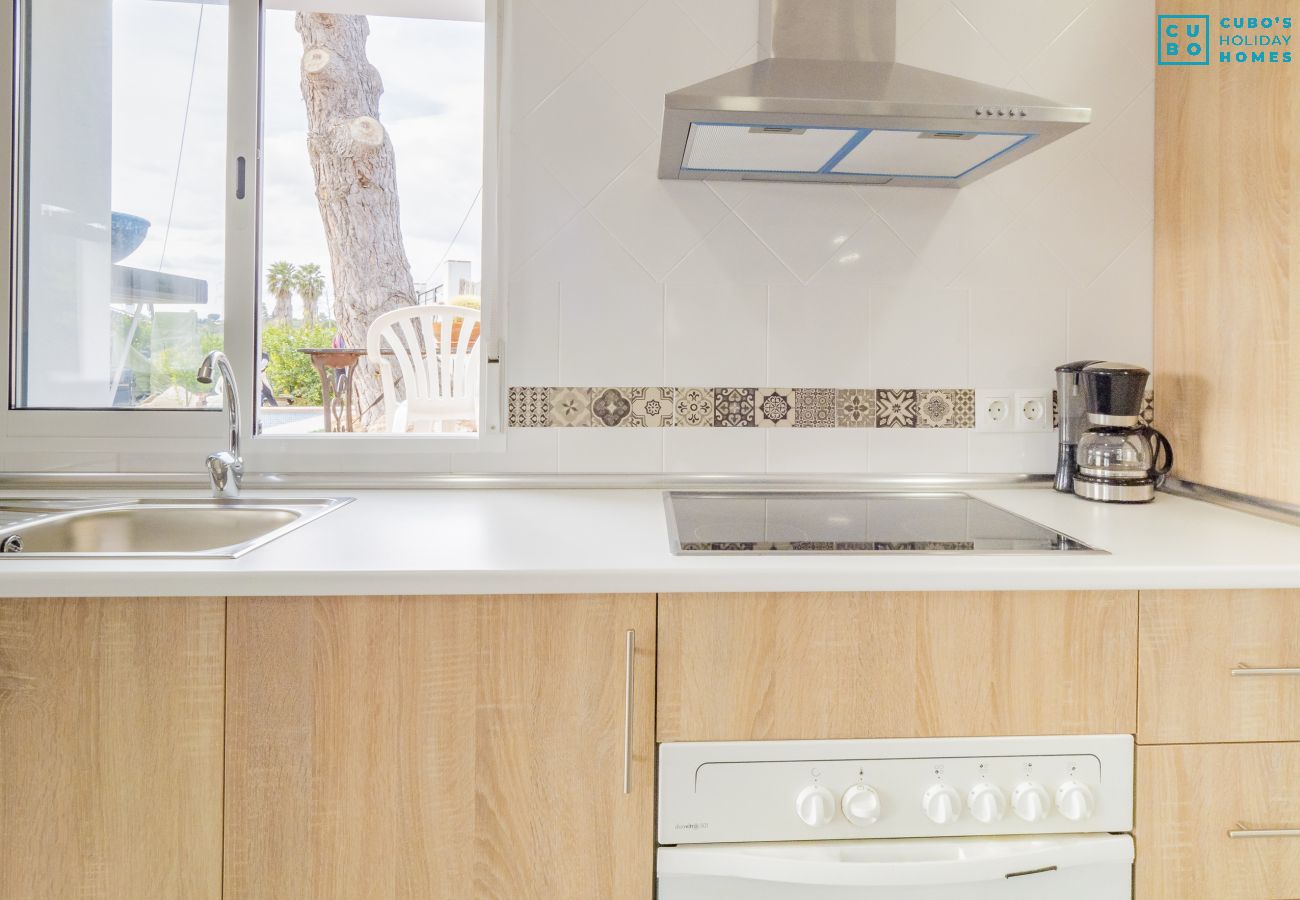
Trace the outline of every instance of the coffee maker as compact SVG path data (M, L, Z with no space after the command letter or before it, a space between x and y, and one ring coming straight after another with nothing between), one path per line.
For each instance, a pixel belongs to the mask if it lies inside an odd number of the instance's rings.
M1062 365L1056 368L1057 378L1057 406L1059 426L1058 460L1054 488L1062 493L1073 493L1076 468L1076 449L1080 439L1089 426L1082 381L1082 371L1097 360L1085 360Z
M1141 408L1150 373L1142 367L1123 363L1100 362L1084 366L1080 375L1090 428L1080 437L1076 452L1077 468L1074 475L1074 494L1087 499L1105 502L1134 503L1150 502L1172 468L1173 454L1171 445L1162 434L1141 420Z

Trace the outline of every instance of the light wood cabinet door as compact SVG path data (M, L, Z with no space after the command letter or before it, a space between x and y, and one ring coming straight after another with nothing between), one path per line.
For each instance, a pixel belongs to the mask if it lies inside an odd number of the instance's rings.
M1300 897L1300 743L1243 744L1139 747L1137 752L1135 834L1137 845L1136 900L1268 900ZM1259 830L1296 830L1293 835L1261 836ZM1246 832L1242 837L1229 837L1229 831Z
M1142 592L1140 603L1139 687L1139 743L1172 743L1300 740L1300 591L1179 591L1171 592Z
M649 898L653 889L653 786L654 596L230 599L226 860L227 899L309 897L317 900L477 898ZM627 631L635 631L630 790L624 794Z
M221 894L224 599L150 599L0 599L0 898L7 900L219 900Z
M963 736L1133 732L1136 714L1136 592L1102 593L677 594L660 596L658 734L661 741Z
M1155 66L1154 389L1159 401L1158 424L1176 448L1174 476L1186 481L1300 505L1300 155L1293 151L1300 134L1300 82L1290 64L1222 63L1214 59L1206 67ZM1217 58L1220 38L1289 34L1290 29L1220 28L1222 18L1300 17L1300 3L1292 0L1156 0L1155 14L1208 17L1208 54ZM1233 47L1231 52L1288 50L1292 47Z

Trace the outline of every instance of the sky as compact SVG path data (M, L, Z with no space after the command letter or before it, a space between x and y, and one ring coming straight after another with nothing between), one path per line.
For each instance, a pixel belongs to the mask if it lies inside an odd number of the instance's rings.
M113 70L113 210L148 218L153 224L143 245L122 263L203 278L209 282L209 302L200 315L224 311L224 234L227 11L223 5L161 0L114 0ZM379 114L394 146L404 239L415 282L434 281L439 258L470 259L479 279L481 203L476 204L457 242L446 251L482 183L483 24L371 16L368 56L385 82ZM303 48L290 11L267 10L265 24L263 262L318 263L327 275L326 299L330 298L329 259L306 148L306 115L299 87L299 65ZM184 117L192 61L194 74L188 126Z

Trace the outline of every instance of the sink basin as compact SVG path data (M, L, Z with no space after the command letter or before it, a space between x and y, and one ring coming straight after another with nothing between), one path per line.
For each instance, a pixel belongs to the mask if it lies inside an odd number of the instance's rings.
M350 502L350 498L297 500L240 499L236 500L0 500L0 560L30 558L237 558Z

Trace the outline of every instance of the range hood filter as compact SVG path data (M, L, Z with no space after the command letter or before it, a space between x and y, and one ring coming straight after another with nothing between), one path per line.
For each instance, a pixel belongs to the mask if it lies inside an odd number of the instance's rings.
M815 174L872 177L905 177L958 180L1036 136L1031 134L989 132L933 131L774 126L691 123L682 169L709 175Z

